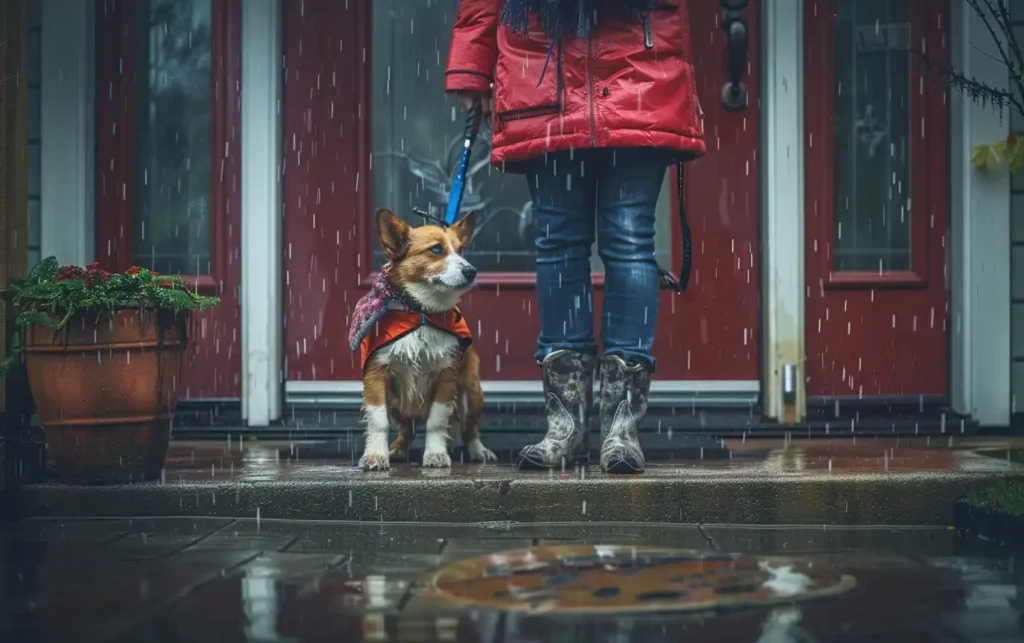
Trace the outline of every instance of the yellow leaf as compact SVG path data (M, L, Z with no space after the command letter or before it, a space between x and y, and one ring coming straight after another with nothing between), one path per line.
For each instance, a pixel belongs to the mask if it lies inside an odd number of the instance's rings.
M989 157L993 154L991 145L985 144L979 144L972 149L971 158L972 165L979 167L987 167L989 163Z
M994 144L982 144L975 146L972 150L971 163L975 166L990 170L995 168L1005 162L1006 154L1006 141L1001 141Z

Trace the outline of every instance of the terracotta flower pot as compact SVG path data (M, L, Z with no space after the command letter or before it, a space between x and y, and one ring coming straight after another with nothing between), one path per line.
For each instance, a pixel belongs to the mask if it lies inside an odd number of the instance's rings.
M172 415L177 398L187 317L123 307L112 312L78 314L54 337L52 328L38 325L24 330L23 348L30 387L59 477L64 482L76 484L128 483L159 478L169 445Z

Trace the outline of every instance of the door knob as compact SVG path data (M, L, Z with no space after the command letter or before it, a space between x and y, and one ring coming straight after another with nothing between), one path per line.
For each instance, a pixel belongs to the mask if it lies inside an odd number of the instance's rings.
M720 4L723 10L723 29L726 33L729 62L729 80L722 88L721 98L724 109L732 112L744 110L748 104L748 91L742 79L747 62L748 38L748 24L744 14L750 0L720 0Z

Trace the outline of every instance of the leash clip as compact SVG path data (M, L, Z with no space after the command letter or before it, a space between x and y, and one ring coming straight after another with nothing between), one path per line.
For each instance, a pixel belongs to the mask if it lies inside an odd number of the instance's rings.
M445 219L436 216L427 211L417 208L412 208L412 212L427 221L435 225L437 225L445 229L449 228L449 224Z
M663 283L666 287L679 293L684 291L682 284L677 280L671 272L663 268L659 267L659 275Z

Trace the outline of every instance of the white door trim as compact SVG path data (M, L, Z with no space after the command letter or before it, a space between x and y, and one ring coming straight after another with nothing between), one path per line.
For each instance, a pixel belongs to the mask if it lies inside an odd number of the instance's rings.
M94 110L95 78L95 5L93 0L41 0L40 83L40 252L42 257L55 256L61 264L87 265L95 257L95 125Z
M282 14L280 0L248 0L242 4L241 115L241 146L242 154L241 201L242 213L241 246L243 280L241 286L242 361L242 417L249 427L267 426L281 416L283 406L282 373L283 352L281 192L280 173L282 134L280 104L282 31Z
M743 381L675 381L653 380L649 400L651 406L722 406L749 407L757 402L760 384L757 380ZM362 381L289 381L284 385L288 404L302 405L350 407L361 405ZM489 380L481 382L487 405L516 403L529 404L543 403L542 383L538 380L508 380L500 381Z
M993 142L1006 137L1009 131L1009 115L973 102L961 92L952 91L950 95L951 231L951 404L956 411L969 414L984 426L1009 426L1011 411L1010 369L1011 342L1010 245L1010 180L1007 172L983 172L970 164L970 151L975 144ZM999 57L995 42L982 21L966 4L966 0L952 0L951 7L950 43L953 66L968 76L997 88L1008 88L1008 74Z
M805 335L805 250L804 133L803 0L762 0L762 155L763 250L764 272L762 288L765 305L763 309L763 412L765 416L786 423L800 423L806 414ZM795 400L787 404L783 395L783 373L786 364L795 365Z

